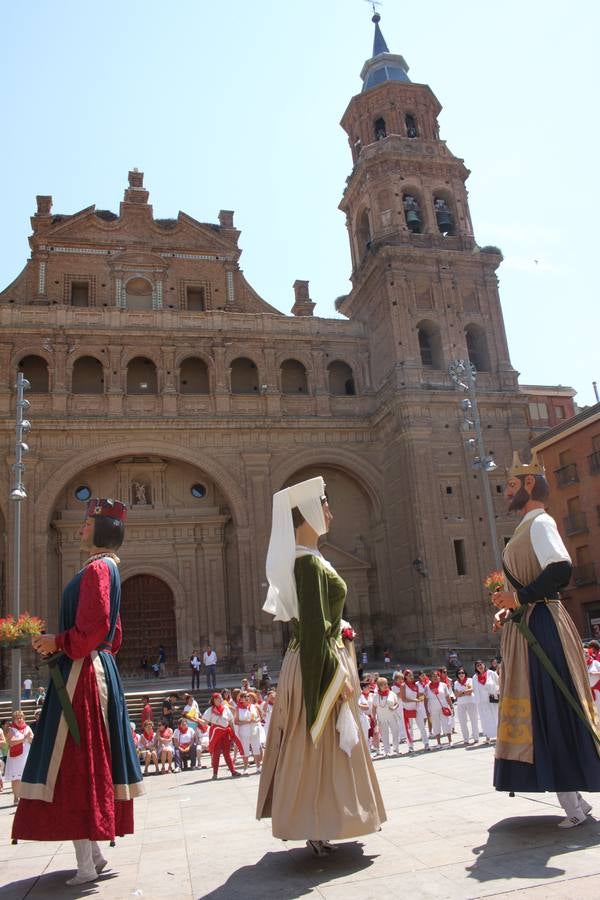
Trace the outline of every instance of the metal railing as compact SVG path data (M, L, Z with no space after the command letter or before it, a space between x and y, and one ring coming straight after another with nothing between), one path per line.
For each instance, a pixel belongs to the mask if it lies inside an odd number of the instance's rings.
M579 480L577 468L577 463L573 463L561 467L554 472L559 487L578 482Z
M592 452L588 457L589 468L590 474L600 474L600 450L595 450L597 451Z
M597 583L596 567L594 562L578 565L573 568L572 575L572 582L577 586Z
M582 512L574 513L568 516L563 519L565 530L567 535L573 535L578 533L587 532L588 528L586 514Z

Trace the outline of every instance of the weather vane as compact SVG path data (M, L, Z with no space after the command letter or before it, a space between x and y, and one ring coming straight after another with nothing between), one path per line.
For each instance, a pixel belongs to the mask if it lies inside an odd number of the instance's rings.
M378 15L378 12L377 7L379 7L383 5L383 0L365 0L365 2L368 2L370 6L371 5L373 12L374 15Z

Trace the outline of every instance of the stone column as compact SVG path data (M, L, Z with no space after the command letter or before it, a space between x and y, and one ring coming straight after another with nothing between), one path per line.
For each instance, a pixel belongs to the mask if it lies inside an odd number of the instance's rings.
M228 377L227 368L225 362L225 347L216 345L213 349L214 359L214 379L215 411L218 413L228 413L230 410L230 387L228 381Z
M312 377L316 402L316 411L318 416L330 416L330 406L328 376L326 364L326 359L324 351L320 348L314 348L312 351L313 367Z
M126 382L126 372L122 371L122 361L123 349L122 345L109 345L108 351L106 387L108 411L108 415L118 416L123 414L124 385Z
M175 416L177 413L177 390L175 374L175 357L176 347L172 345L162 347L162 374L163 378L162 395L162 413L166 416Z
M249 565L252 578L250 585L250 608L246 610L246 620L253 635L252 642L256 647L256 633L260 626L260 599L267 595L263 585L266 581L265 572L265 562L271 525L272 487L270 479L270 469L271 453L257 451L242 454L245 471L246 492L248 501L250 532L253 536L249 551Z
M56 414L65 414L67 407L67 399L68 395L67 386L67 374L66 370L67 366L68 349L66 341L57 341L54 343L51 364L52 373L51 384L52 395L51 400L52 412Z
M217 652L218 656L225 657L229 656L229 621L226 586L224 550L224 521L218 522L213 521L204 525L202 531L202 544L204 568L206 608L209 613L208 639Z

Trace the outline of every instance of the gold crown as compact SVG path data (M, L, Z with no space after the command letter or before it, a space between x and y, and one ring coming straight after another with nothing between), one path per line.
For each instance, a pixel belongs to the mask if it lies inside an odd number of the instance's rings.
M519 452L514 450L512 464L509 470L509 477L531 475L538 475L545 476L545 470L542 464L537 458L537 451L533 449L531 461L529 464L521 462Z

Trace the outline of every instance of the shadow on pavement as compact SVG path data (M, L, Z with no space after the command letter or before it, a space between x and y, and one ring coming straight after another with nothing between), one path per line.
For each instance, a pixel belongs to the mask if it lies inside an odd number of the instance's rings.
M469 877L481 882L497 879L500 873L503 878L521 878L548 879L564 875L565 869L548 865L549 859L576 850L600 846L600 837L595 820L590 818L586 824L574 829L563 830L556 828L563 815L511 817L500 821L490 828L486 844L472 848L477 857L473 865L465 867Z
M199 895L198 900L249 900L284 897L288 900L303 896L311 889L335 879L347 877L371 866L377 857L363 854L363 844L359 842L339 844L339 851L325 858L317 858L306 848L295 848L289 851L269 852L254 864L237 869L224 884L206 894Z
M105 871L96 881L76 886L66 886L66 880L74 875L76 866L63 870L57 870L35 877L26 878L11 882L0 887L0 900L23 900L30 896L48 899L55 898L59 900L70 900L70 898L87 898L98 894L98 888L102 883L106 883L118 877L118 871Z

